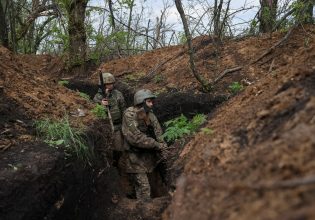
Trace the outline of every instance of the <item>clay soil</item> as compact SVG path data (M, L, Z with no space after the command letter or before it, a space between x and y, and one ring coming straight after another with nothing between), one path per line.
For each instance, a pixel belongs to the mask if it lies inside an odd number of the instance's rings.
M315 53L315 27L311 26L294 29L288 39L257 62L252 62L284 38L285 33L279 33L224 41L218 48L210 37L197 37L194 41L196 64L199 73L209 81L215 80L223 71L236 67L243 67L237 71L229 73L216 84L211 92L204 94L200 85L190 73L186 46L176 46L159 49L139 55L105 62L87 77L80 78L67 75L61 58L46 56L15 55L4 48L0 47L0 159L0 219L105 219L308 219L315 219ZM149 88L159 95L157 102L158 117L163 121L184 112L188 116L198 112L207 113L208 120L200 131L175 143L177 149L169 170L169 196L154 199L151 203L143 204L123 197L115 181L120 181L116 169L109 169L100 174L103 165L93 165L77 169L77 164L64 158L62 150L51 148L36 137L33 125L34 120L46 118L60 119L67 115L74 126L85 125L91 138L97 131L97 120L89 111L94 107L93 103L80 97L79 91L92 95L96 92L99 69L113 73L120 82L117 86L124 92L128 103L132 104L132 93L139 88ZM243 84L243 90L234 95L228 87L234 82ZM58 81L65 77L70 81L71 89L58 85ZM93 145L99 145L99 137L93 137ZM78 109L82 109L86 115L79 118ZM106 126L103 133L108 133Z

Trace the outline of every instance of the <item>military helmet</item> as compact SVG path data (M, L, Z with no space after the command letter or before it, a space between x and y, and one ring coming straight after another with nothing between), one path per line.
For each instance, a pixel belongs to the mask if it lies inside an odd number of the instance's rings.
M138 91L137 91L134 96L134 104L135 106L141 104L146 100L144 99L155 98L156 98L156 94L155 96L150 90L146 89L142 89Z
M104 83L105 84L110 84L115 83L115 78L112 74L107 72L103 72L102 75ZM100 80L99 79L99 84L101 84Z

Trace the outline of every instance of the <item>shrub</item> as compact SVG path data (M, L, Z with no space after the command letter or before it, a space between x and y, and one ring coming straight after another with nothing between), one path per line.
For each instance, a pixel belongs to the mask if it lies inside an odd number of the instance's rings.
M243 85L238 82L233 82L229 87L229 89L232 93L233 94L235 95L236 94L243 89Z
M207 117L203 114L196 114L190 122L182 113L182 115L174 119L170 120L165 123L166 128L165 132L162 136L165 141L170 142L183 137L185 135L187 135L191 134L197 130L199 126L205 122Z
M100 104L96 104L96 105L91 111L96 117L102 119L106 119L107 115L107 110L104 106Z
M41 137L44 141L46 143L51 146L56 148L63 147L65 152L67 156L75 156L79 159L84 161L89 162L90 158L91 158L91 154L84 138L83 137L83 128L73 128L69 122L68 117L64 117L64 118L58 121L54 121L50 119L47 119L36 121L34 125L36 130L37 136Z

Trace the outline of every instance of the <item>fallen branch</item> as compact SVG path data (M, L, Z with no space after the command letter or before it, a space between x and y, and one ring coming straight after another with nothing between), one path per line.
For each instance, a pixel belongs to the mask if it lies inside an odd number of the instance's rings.
M296 26L295 24L287 33L284 37L270 48L260 56L249 64L254 64L270 53L276 48L284 43L288 38L292 32L292 31Z
M240 70L244 67L243 66L239 66L234 68L224 70L212 83L213 84L215 84L225 76L226 74Z
M185 51L181 51L175 56L173 56L167 59L160 63L159 63L151 70L149 72L146 76L143 77L144 80L148 80L152 78L156 71L165 64L172 60L177 58L185 53Z

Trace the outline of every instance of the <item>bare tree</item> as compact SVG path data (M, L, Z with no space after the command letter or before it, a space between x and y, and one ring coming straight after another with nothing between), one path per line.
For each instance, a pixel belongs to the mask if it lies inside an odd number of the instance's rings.
M183 25L185 33L186 39L187 39L188 51L190 59L190 68L192 72L195 77L200 83L205 91L209 91L210 89L210 85L197 71L195 66L194 57L194 50L192 46L192 38L189 29L186 17L185 16L184 10L182 6L181 0L175 0L175 4L178 11L180 15Z

